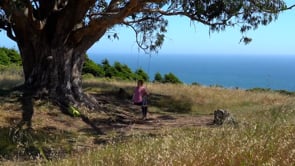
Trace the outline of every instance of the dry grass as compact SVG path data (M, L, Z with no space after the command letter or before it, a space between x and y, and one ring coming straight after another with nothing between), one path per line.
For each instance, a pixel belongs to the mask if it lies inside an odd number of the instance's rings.
M0 85L1 89L8 89L19 85L23 83L23 79L22 70L20 67L14 66L8 67L4 67L0 66Z
M124 166L131 165L198 165L202 166L205 165L211 166L212 165L264 165L294 165L295 161L294 140L294 127L286 127L280 126L270 127L266 125L253 125L255 126L242 127L238 129L228 128L205 128L179 129L166 131L162 131L162 135L156 137L140 136L135 136L123 142L115 143L108 145L101 149L90 152L84 155L69 159L62 160L61 162L48 163L48 165L120 165Z
M272 92L252 92L236 89L226 89L215 87L189 86L184 85L148 84L147 87L151 94L157 94L166 97L172 98L174 102L169 104L176 105L184 102L190 105L190 113L194 114L206 114L211 113L214 109L221 108L229 109L239 122L239 127L227 126L210 128L206 127L196 128L186 128L163 130L160 135L154 136L136 134L131 138L112 143L102 148L88 153L76 159L66 159L61 162L55 163L51 163L48 165L137 165L231 165L295 165L295 102L294 97ZM132 86L132 83L124 84L112 81L112 85L119 87Z
M166 84L155 84L147 83L147 87L150 93L150 111L155 112L176 113L196 115L206 115L211 113L218 108L228 109L238 121L238 126L225 125L220 127L213 126L209 127L194 127L168 128L162 129L156 133L150 133L146 132L142 133L137 132L131 133L129 137L121 137L116 134L108 137L117 137L110 142L99 147L90 150L82 154L72 154L72 157L62 159L43 162L38 162L39 165L118 165L126 166L133 165L200 165L204 166L219 165L289 165L295 165L295 97L272 92L251 92L239 89L226 89L215 87L210 87ZM84 81L84 88L89 93L101 93L107 91L114 91L120 88L126 89L127 92L132 93L132 90L136 83L101 79L90 79ZM3 102L0 107L1 112L5 109L10 106L7 102ZM5 163L12 166L16 163ZM17 105L14 109L18 109Z

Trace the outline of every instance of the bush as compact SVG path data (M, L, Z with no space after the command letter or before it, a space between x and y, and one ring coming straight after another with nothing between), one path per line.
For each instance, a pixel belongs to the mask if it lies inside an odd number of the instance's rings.
M201 86L201 84L197 82L194 82L190 85L197 86Z
M171 83L178 84L182 83L174 74L170 72L170 73L164 75L164 83Z
M135 80L135 76L131 69L126 65L122 65L121 63L117 62L114 63L115 72L116 70L115 74L116 74L115 76L124 80Z
M102 77L106 74L105 73L102 66L98 64L97 64L93 61L89 59L87 55L86 56L86 57L84 65L82 71L83 74L87 74L88 73L93 75L94 76L98 77Z
M135 71L136 76L137 80L142 80L147 82L148 80L149 82L149 77L147 73L145 73L143 69L139 69Z
M154 82L158 82L162 83L163 82L163 78L161 74L158 72L157 72L154 77Z
M19 54L16 50L12 49L8 49L8 48L1 47L0 50L0 64L3 65L7 66L11 64L20 65L21 65L21 58Z
M3 65L8 66L10 63L10 59L7 55L4 50L0 50L0 64Z

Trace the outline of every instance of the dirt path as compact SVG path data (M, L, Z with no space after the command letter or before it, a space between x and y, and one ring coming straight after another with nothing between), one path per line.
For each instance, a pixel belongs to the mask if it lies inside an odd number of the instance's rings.
M112 124L106 125L98 124L97 126L104 132L108 132L109 130L122 132L128 135L128 132L150 132L167 128L193 127L208 126L212 124L213 118L213 117L209 115L199 116L177 115L165 115L154 113L149 113L147 120L142 120L139 113L136 117L137 118L125 119L121 117L117 118L117 120L114 120Z

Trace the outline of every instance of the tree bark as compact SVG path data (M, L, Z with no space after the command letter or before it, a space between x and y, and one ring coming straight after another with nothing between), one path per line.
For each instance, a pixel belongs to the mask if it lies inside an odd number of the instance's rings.
M25 44L19 46L21 53L23 62L23 66L25 78L25 85L26 91L31 91L34 97L46 97L61 105L66 107L71 104L74 105L80 105L84 104L89 107L94 107L95 103L88 100L87 96L83 94L82 87L81 73L84 61L85 53L66 46L64 45L60 47L52 48L50 44L47 44L43 42L38 43Z

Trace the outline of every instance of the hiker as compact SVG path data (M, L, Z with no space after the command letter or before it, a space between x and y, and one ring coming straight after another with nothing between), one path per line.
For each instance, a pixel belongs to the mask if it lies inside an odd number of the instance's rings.
M148 94L146 89L143 85L143 80L138 80L137 85L137 86L134 90L133 98L132 99L134 104L137 105L141 106L142 110L142 119L145 120L147 115L147 108L148 110L147 103L147 96Z

